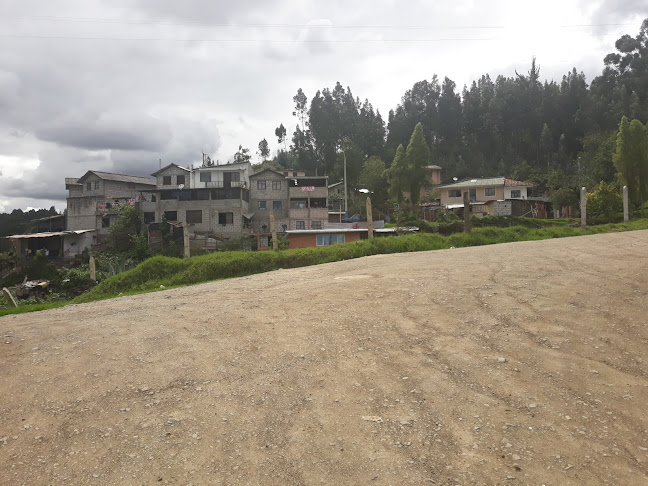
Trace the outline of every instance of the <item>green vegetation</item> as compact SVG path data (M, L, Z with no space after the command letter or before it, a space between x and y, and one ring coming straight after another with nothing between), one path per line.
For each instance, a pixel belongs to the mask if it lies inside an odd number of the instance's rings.
M432 233L378 238L322 248L313 248L272 252L223 252L186 259L180 259L158 256L149 259L133 269L119 274L103 282L89 292L76 298L73 302L78 303L110 298L123 294L159 290L162 285L164 288L187 285L287 268L294 268L351 259L370 255L433 250L532 240L536 240L630 230L648 229L648 220L640 219L627 224L612 224L589 227L585 230L566 224L533 228L523 226L474 228L470 234L456 233L445 236L439 233Z

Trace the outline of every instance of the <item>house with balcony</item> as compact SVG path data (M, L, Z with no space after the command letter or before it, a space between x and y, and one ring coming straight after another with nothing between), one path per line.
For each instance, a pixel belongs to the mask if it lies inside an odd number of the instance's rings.
M156 187L155 180L145 177L117 174L91 170L79 178L66 178L65 182L68 192L66 218L66 227L67 231L96 230L98 243L104 241L109 233L111 226L120 215L125 206L132 206L136 204L142 192Z
M290 203L288 192L289 181L283 172L267 169L250 176L250 206L251 226L254 233L259 234L269 234L270 230L270 215L273 214L275 219L276 230L280 232L285 232L290 226L290 219L289 215Z
M252 171L250 163L232 163L185 169L172 163L152 174L156 179L156 187L142 192L138 205L143 214L145 224L158 223L164 219L170 222L187 223L192 234L201 234L225 239L240 237L250 233L249 204L249 177Z
M329 193L328 188L328 176L298 176L296 177L287 177L289 208L289 230L321 229L328 221L329 213L327 202Z

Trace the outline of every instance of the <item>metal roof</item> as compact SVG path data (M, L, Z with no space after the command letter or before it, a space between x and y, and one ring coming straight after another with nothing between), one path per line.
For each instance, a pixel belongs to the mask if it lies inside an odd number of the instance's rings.
M89 174L93 174L103 180L108 180L120 182L125 182L143 184L155 186L157 182L147 177L134 176L128 175L109 173L98 171L90 170L80 178L79 178L77 183L81 183L87 178Z
M95 229L88 229L84 230L65 231L55 232L48 232L28 234L18 235L11 235L4 237L10 239L18 239L41 238L45 238L58 236L75 235L84 234L84 233L96 231Z
M475 187L496 186L519 187L517 186L528 187L534 186L533 184L525 182L508 179L504 177L497 177L493 178L469 179L446 185L437 186L437 188L470 188Z

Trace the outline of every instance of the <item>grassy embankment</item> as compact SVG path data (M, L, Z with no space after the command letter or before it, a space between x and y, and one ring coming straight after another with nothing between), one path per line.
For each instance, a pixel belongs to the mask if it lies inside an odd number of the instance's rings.
M327 247L292 250L256 252L221 252L185 259L158 256L148 259L133 269L114 276L102 282L90 291L68 303L81 303L158 290L165 288L189 285L215 280L242 276L286 268L294 268L362 257L371 255L432 250L485 245L509 242L537 240L623 231L648 229L648 219L637 219L627 224L623 223L590 226L585 230L565 224L531 228L522 226L473 228L471 233L456 233L445 236L438 233L416 234L381 238ZM65 302L24 306L14 309L0 310L0 315L27 312L62 306Z

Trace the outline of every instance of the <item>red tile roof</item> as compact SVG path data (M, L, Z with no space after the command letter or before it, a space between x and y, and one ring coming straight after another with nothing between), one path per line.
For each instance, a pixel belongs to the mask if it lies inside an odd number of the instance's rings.
M525 182L518 181L510 179L505 179L505 181L504 185L507 186L524 186L531 187L534 185L533 184Z

